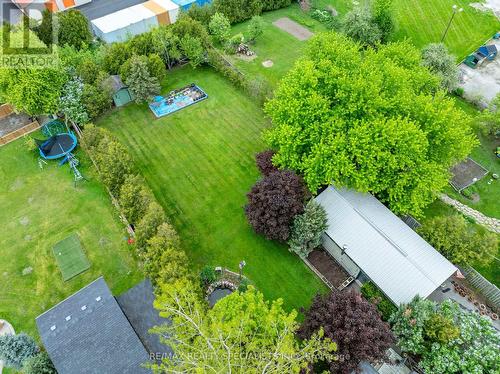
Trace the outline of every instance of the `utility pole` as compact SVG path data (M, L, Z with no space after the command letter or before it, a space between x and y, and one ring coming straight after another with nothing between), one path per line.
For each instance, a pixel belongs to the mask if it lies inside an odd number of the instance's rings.
M451 25L454 18L456 14L463 11L463 8L458 8L458 6L457 5L453 5L452 8L452 14L449 21L444 33L442 37L440 42L442 43L444 40Z

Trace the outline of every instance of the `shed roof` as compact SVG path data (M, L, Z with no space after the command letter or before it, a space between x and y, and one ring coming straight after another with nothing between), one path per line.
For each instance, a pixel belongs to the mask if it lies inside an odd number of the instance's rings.
M455 266L446 259L379 201L369 193L360 193L350 189L337 189L331 186L316 197L316 201L324 207L328 216L328 228L325 233L342 248L346 246L345 252L382 291L396 304L410 302L416 294L424 298L428 296L457 270Z
M44 345L59 374L89 373L124 374L133 374L150 373L151 371L142 367L149 359L147 352L109 289L104 279L101 277L96 280L36 318L36 323Z
M121 79L122 78L118 75L111 75L105 80L105 84L109 85L113 91L113 93L115 93L121 89L127 87L123 82Z

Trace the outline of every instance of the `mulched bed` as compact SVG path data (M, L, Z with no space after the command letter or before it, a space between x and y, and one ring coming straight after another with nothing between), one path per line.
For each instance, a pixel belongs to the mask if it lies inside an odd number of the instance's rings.
M323 249L318 249L311 252L307 258L310 263L329 281L331 282L334 287L339 287L350 275L335 261L336 260Z
M474 161L470 158L467 159L454 166L451 170L453 176L450 183L456 191L460 191L475 183L487 174L489 171Z

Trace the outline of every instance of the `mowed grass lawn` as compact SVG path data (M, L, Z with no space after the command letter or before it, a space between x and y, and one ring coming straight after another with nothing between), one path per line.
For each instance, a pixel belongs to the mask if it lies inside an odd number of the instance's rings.
M148 183L178 230L184 247L198 272L204 265L221 266L237 271L239 261L245 260L247 265L243 271L269 299L282 297L287 307L300 307L308 305L315 292L326 289L298 257L289 252L286 246L267 240L255 234L245 219L243 208L246 202L246 194L259 177L254 161L254 154L266 148L261 139L261 133L268 123L258 105L216 72L208 68L193 69L185 67L168 73L164 93L193 82L200 86L209 95L209 99L157 120L146 105L131 105L111 113L100 120L98 124L111 130L130 150Z
M287 17L307 28L313 32L325 30L324 26L301 11L298 4L293 4L286 8L261 14L264 21L263 34L256 40L255 44L250 45L251 50L256 53L256 57L250 61L247 61L234 55L227 56L242 72L254 77L257 76L267 80L272 86L276 86L281 78L292 68L295 62L302 54L307 41L301 41L290 34L273 25L273 22L283 17ZM248 25L248 21L232 26L232 36L242 32L245 35ZM272 67L265 67L261 64L266 60L270 60L274 63Z
M142 277L125 239L126 232L121 225L106 193L94 176L76 188L68 166L58 167L55 161L51 162L41 171L38 166L37 158L33 153L29 153L21 139L0 148L0 248L0 318L8 320L17 332L25 331L38 338L35 322L35 317L102 275L115 294L119 294L139 282ZM76 232L78 234L90 264L90 269L64 283L53 253L54 244ZM32 267L32 273L23 275L23 270ZM88 161L82 159L82 166L89 165ZM77 151L77 157L81 158L81 151Z
M482 12L469 5L475 1L469 0L394 0L394 6L398 27L394 40L410 39L414 45L420 48L430 43L439 42L446 28L452 13L452 6L455 4L465 10L457 14L445 39L445 43L451 52L456 55L457 61L461 60L476 49L485 41L493 36L500 28L499 22L491 12ZM341 18L352 8L353 0L317 0L313 2L315 6L322 8L329 5L337 9ZM361 0L360 3L367 1Z

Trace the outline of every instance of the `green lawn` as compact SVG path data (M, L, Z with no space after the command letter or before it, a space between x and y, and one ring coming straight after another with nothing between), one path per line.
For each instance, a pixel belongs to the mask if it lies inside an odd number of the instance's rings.
M445 43L458 60L461 60L478 47L500 29L499 23L492 13L482 12L470 6L471 0L394 0L398 29L395 35L394 40L409 39L419 48L431 43L440 41L452 13L452 5L456 4L465 10L457 14L445 39ZM352 6L352 0L315 0L314 5L323 8L328 5L335 7L342 17Z
M253 155L265 147L261 139L261 133L267 123L258 105L217 73L207 68L193 69L186 67L169 72L163 92L194 82L208 93L208 99L161 119L155 119L146 105L131 105L110 113L97 123L111 130L130 150L148 183L178 230L185 248L196 269L200 269L203 265L224 266L237 271L239 261L245 260L247 264L244 272L268 298L283 298L287 307L299 307L308 305L313 295L319 290L326 289L298 257L290 253L285 246L267 240L255 234L247 223L243 211L247 193L258 177Z
M38 166L37 157L27 151L22 139L0 148L0 225L3 233L0 237L0 278L2 287L0 293L0 318L9 320L17 332L25 331L38 338L34 319L41 313L64 299L98 277L103 275L114 293L119 294L140 281L142 277L125 239L126 233L118 219L107 194L94 177L75 188L68 166L58 167L56 162L51 162L41 171ZM76 232L79 236L90 264L90 269L64 283L52 251L54 244ZM29 274L23 275L23 270L30 267L34 270ZM88 165L88 161L83 159L83 166ZM77 157L83 156L79 150Z
M257 40L255 44L251 45L251 49L256 52L256 58L251 61L245 61L233 55L228 57L241 71L249 75L262 77L268 81L271 85L275 86L283 76L293 65L296 60L302 55L302 51L307 42L301 41L288 33L271 24L276 20L283 17L287 17L291 19L314 32L324 30L323 25L302 12L297 4L294 4L290 7L274 11L264 13L262 16L265 22L264 32ZM233 26L232 31L233 35L239 33L245 33L248 21ZM262 62L266 60L272 60L274 64L269 68L263 67Z

